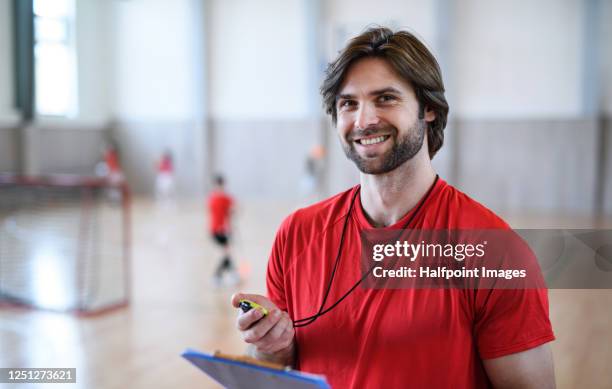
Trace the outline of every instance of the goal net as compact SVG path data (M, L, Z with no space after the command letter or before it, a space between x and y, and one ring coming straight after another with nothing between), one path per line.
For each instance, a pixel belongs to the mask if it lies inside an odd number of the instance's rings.
M112 185L104 179L63 176L29 177L10 175L0 175L0 303L25 305L37 308L86 314L91 314L126 305L129 299L130 278L129 269L130 234L129 214L130 200L126 185Z

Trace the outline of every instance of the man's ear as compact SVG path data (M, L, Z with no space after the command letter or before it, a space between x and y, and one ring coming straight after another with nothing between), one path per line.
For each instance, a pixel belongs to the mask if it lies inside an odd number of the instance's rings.
M424 120L427 122L431 122L435 120L436 116L435 111L428 107L425 107L424 114Z

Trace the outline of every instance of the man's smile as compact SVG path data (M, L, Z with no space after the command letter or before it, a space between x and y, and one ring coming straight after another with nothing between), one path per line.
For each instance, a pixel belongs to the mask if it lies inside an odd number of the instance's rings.
M377 135L379 136L375 136L360 138L355 140L355 142L361 145L367 146L381 143L385 141L390 138L390 135Z

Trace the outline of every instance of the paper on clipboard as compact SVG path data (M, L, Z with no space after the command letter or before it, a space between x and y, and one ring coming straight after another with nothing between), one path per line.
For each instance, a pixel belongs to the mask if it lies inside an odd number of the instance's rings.
M294 370L281 370L252 364L232 359L225 358L189 349L182 354L182 356L223 386L229 389L252 389L256 388L277 389L331 389L324 376L305 373Z

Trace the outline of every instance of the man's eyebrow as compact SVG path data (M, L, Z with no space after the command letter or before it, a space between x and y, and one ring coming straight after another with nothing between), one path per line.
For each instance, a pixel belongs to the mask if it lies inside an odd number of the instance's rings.
M387 87L373 91L369 93L370 96L374 96L383 94L387 93L391 93L400 95L402 94L401 91L393 87Z
M336 96L336 101L340 100L341 99L347 99L347 100L355 98L354 97L354 95L348 94L340 94Z
M384 88L375 90L368 93L368 95L372 96L376 96L387 93L391 93L399 95L403 94L402 93L401 91L393 87L386 87ZM340 94L336 96L336 101L343 99L348 100L353 99L356 97L354 95L350 94Z

